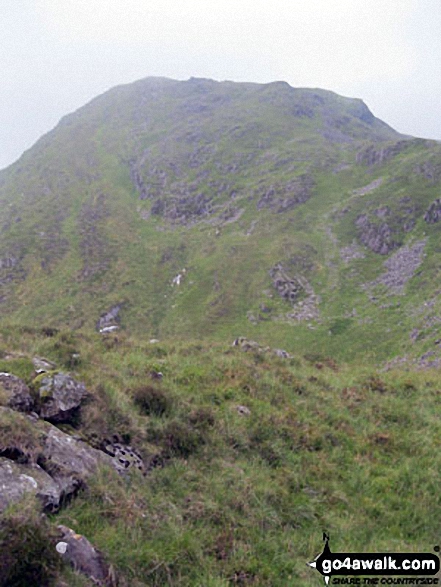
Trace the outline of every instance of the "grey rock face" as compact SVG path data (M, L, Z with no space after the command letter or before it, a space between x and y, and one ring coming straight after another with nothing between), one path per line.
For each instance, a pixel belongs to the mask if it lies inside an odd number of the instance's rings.
M37 496L41 501L44 509L50 511L57 510L59 506L61 495L60 487L42 468L35 464L29 465L20 464L6 458L0 457L0 513L9 505L20 500L25 494L30 493Z
M40 407L40 416L45 419L55 423L69 422L78 410L82 402L88 394L83 383L78 382L70 376L62 373L54 374L43 378L39 389Z
M34 403L27 385L19 378L9 373L2 372L0 375L0 390L3 390L7 398L6 405L13 409L24 412L31 412Z
M377 148L373 145L368 146L357 153L356 162L359 164L370 166L375 165L379 165L391 159L411 146L415 144L415 141L402 140L389 145L385 147Z
M45 509L54 510L58 508L63 500L76 493L79 488L85 485L88 478L102 465L113 466L119 473L126 468L119 459L94 448L82 441L61 431L53 425L40 419L35 415L23 415L6 408L0 408L0 413L5 419L0 424L11 425L18 431L16 435L7 435L1 445L2 453L0 457L1 466L0 477L0 510L9 504L20 499L29 490L40 498ZM32 439L27 437L33 435Z
M400 243L394 240L391 228L386 222L378 223L371 222L367 214L361 214L356 221L356 225L359 230L360 239L362 243L374 252L378 254L385 255L389 254L393 250L400 246Z
M48 472L58 485L64 498L76 493L79 488L85 485L88 477L95 472L100 465L114 466L119 471L118 463L103 452L93 448L84 442L62 432L52 425L45 423L46 434L43 443L43 448L41 462L42 467Z
M265 188L263 192L259 192L260 198L257 204L257 209L260 210L267 208L278 213L282 213L291 210L310 199L315 184L311 176L304 174L282 185L270 186L269 188Z
M77 534L71 529L65 526L61 525L57 527L60 530L61 540L57 545L57 550L66 561L70 563L74 570L81 573L89 578L96 585L111 587L116 584L116 579L112 570L105 562L101 553L95 549L89 541L84 536Z

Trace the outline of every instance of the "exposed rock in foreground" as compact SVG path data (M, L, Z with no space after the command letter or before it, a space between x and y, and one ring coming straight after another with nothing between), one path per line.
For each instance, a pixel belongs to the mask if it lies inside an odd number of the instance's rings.
M61 499L61 490L57 482L52 479L43 469L36 464L32 464L26 465L15 462L7 458L0 457L0 512L4 510L10 505L21 500L26 494L30 493L36 495L41 502L42 506L45 511L53 511L58 509Z
M19 378L9 373L2 372L0 375L0 394L2 391L6 398L6 405L13 409L24 412L29 412L32 410L34 402L30 394L30 391L27 385Z
M44 376L39 383L40 416L45 419L54 423L69 422L75 415L78 411L83 401L87 396L87 392L83 383L78 382L70 376L63 373L56 373L58 374Z
M106 587L116 587L117 583L115 574L112 568L105 562L102 554L92 546L86 537L76 533L71 529L63 525L57 526L60 533L61 539L56 546L57 551L62 557L66 561L72 566L74 570L88 577L94 584Z

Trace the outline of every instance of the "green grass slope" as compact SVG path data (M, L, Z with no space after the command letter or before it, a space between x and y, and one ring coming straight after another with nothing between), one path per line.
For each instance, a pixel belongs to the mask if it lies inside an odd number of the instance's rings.
M242 335L295 352L304 348L350 360L362 357L378 361L398 356L423 363L437 358L439 224L424 217L439 195L441 152L438 143L403 137L374 117L364 103L321 90L294 89L285 83L244 84L197 79L181 82L159 78L151 78L113 89L67 117L11 167L0 173L0 310L3 322L32 326L65 326L86 331L94 328L101 314L120 305L120 327L137 336L184 339L188 337L224 341Z
M157 463L145 477L136 471L125 479L106 469L99 472L65 509L49 518L52 528L61 523L86 536L100 550L119 576L121 587L162 586L316 586L324 583L318 573L306 565L322 550L322 530L329 532L333 552L430 552L439 541L440 504L438 486L440 421L437 414L440 401L438 373L381 373L360 364L347 365L300 354L286 360L256 349L246 352L226 344L187 341L148 344L119 333L104 337L94 334L3 328L0 333L1 369L18 374L30 383L34 375L31 359L35 355L47 357L85 383L92 396L71 433L95 443L115 433L136 447L147 463ZM38 547L49 532L47 519L15 519L12 511L8 541L0 554L0 564L16 540L20 540L22 566L38 566L40 555L62 585L90 585L85 579L59 567L52 553ZM33 522L36 543L19 533ZM150 371L160 369L165 374L161 381L151 380Z

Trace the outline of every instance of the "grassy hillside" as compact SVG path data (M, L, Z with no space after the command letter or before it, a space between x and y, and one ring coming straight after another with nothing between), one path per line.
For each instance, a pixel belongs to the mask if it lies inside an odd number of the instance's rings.
M439 541L438 520L441 514L438 493L439 386L437 373L381 373L360 364L346 366L324 357L300 354L288 359L275 357L271 352L252 349L246 352L226 344L192 342L142 343L121 333L106 336L27 330L2 329L0 369L18 374L32 385L32 356L45 356L86 383L92 397L71 433L93 442L115 433L135 447L152 467L145 477L137 472L125 478L103 468L64 510L46 520L33 521L44 533L61 522L87 537L113 565L122 587L251 585L255 586L320 585L324 580L305 564L322 551L322 530L329 532L333 550L341 552L430 552ZM60 586L89 586L87 580L60 566L44 551ZM36 545L21 534L21 557L35 565ZM12 524L8 545L24 523L14 508L6 515ZM151 380L150 371L160 369L164 375L162 381Z
M64 119L15 164L0 174L0 307L3 323L31 326L65 326L86 332L94 328L101 315L118 306L119 327L137 337L230 341L239 334L295 352L306 348L344 359L381 361L398 356L424 364L438 359L438 242L437 203L441 173L441 151L438 143L403 137L373 116L364 103L321 90L296 89L283 82L261 85L192 79L187 82L150 78L111 90ZM427 221L424 217L432 204L435 210Z

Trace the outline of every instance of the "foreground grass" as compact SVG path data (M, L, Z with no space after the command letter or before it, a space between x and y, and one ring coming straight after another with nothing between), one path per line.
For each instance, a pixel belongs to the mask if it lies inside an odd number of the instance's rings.
M55 360L61 369L72 371L85 381L94 398L85 408L77 432L93 443L115 433L138 449L153 469L145 476L135 473L125 480L108 470L99 471L86 490L52 520L72 527L101 549L120 575L122 585L138 586L319 585L322 579L305 565L322 549L322 530L329 532L333 550L344 552L430 552L439 541L439 520L441 513L438 478L441 462L439 451L441 393L436 372L379 374L364 365L340 366L325 357L312 356L281 359L267 353L241 351L228 345L163 342L152 344L132 340L119 333L106 338L60 332L46 337L39 330L4 330L0 341L3 358L0 367L31 380L32 370L29 358L36 354ZM161 382L151 378L152 370L165 374Z

